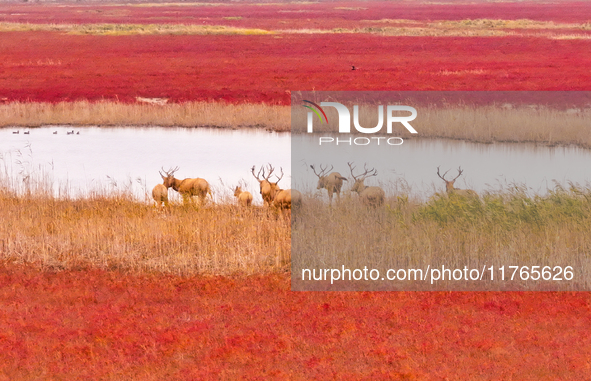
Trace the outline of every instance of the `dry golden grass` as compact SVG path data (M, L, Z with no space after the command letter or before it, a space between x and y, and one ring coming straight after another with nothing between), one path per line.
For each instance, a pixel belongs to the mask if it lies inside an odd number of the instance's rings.
M567 145L571 144L583 147L591 147L591 130L588 126L591 115L591 109L580 109L558 110L535 105L518 107L507 104L500 106L461 107L457 106L450 106L446 108L430 107L418 107L418 117L410 124L417 130L420 137L458 139L476 142L490 143L495 142L534 142L552 145ZM378 122L377 106L360 105L360 125L365 126L376 126ZM316 132L333 132L338 131L337 120L337 112L332 108L326 108L329 123L314 127ZM308 109L302 108L294 108L294 117L300 120L305 120ZM404 138L412 136L401 126L395 132ZM304 132L305 125L300 125L301 129L292 132ZM453 75L453 72L443 72L439 75Z
M210 102L169 103L164 105L138 104L129 104L108 101L94 102L79 101L75 102L45 103L22 103L16 102L0 105L0 126L82 125L127 126L164 126L246 128L263 128L275 131L291 131L291 106L283 106L259 104L233 104ZM446 108L424 107L420 109L417 119L411 123L422 137L459 139L476 142L534 142L552 145L576 145L582 147L591 147L591 130L587 128L591 115L591 109L558 110L534 105L521 107L499 106L464 107L452 106ZM366 126L377 126L377 114L374 106L360 105L360 124ZM338 120L335 109L330 108L325 111L332 123L314 128L332 132L339 130L332 122ZM294 108L294 113L306 114L307 108ZM397 130L403 138L410 136L405 129ZM440 75L454 75L459 73L441 71Z
M467 20L448 20L431 23L430 26L440 28L447 28L462 29L466 28L483 29L568 29L591 30L591 23L556 23L552 21L541 21L525 19L512 20L494 19L469 19Z
M11 23L4 22L0 24L0 32L15 31L45 31L60 32L74 34L107 35L115 36L120 35L147 35L170 34L197 35L207 35L226 34L249 35L272 34L275 32L260 29L250 28L238 28L226 26L214 25L170 24L45 24Z
M577 278L570 286L577 288L584 284L587 289L591 284L591 237L588 233L591 229L591 189L573 188L569 190L557 189L546 196L528 196L525 189L512 189L484 195L479 200L456 196L436 195L426 203L414 202L403 195L388 198L385 207L374 209L363 207L356 198L344 198L342 202L331 208L321 201L309 196L304 207L294 215L292 231L292 275L301 279L302 269L346 268L351 269L376 268L384 275L388 269L424 269L444 266L448 268L475 268L509 266L571 266L576 270ZM374 281L373 287L422 287L417 283L394 286Z
M290 262L290 220L266 208L254 207L247 209L229 205L211 205L199 208L192 205L173 205L164 212L151 205L137 202L125 197L97 195L77 200L58 200L40 191L26 196L16 196L11 191L0 190L0 258L3 262L25 263L49 269L70 269L90 267L108 269L122 269L134 272L159 272L181 274L256 274L286 271Z
M33 179L25 190L13 191L17 186L10 179L0 178L0 261L30 264L49 269L71 269L84 268L119 269L134 272L158 272L180 274L217 274L221 275L274 273L287 271L293 258L292 269L299 275L302 268L362 268L366 266L384 271L390 268L425 268L427 264L434 266L482 268L482 264L500 266L571 266L576 269L579 285L589 281L591 245L591 188L556 189L547 196L530 196L525 189L512 189L481 195L480 199L436 195L425 203L391 190L384 207L372 209L362 206L357 198L345 195L341 202L332 207L311 195L305 197L303 207L293 212L293 226L288 215L263 207L244 208L229 204L208 204L204 206L174 204L164 209L136 201L122 193L94 192L80 199L56 198L41 177Z
M444 29L424 27L366 27L351 29L344 28L326 29L293 29L277 31L277 33L296 34L376 34L385 36L408 37L499 37L513 35L519 35L513 31L469 29Z
M558 110L546 108L527 107L513 108L490 107L435 109L428 109L420 114L414 123L421 136L440 138L462 139L477 142L537 142L552 145L563 145L572 144L584 147L591 147L591 130L586 127L591 117L591 110Z
M368 27L351 29L344 28L326 29L315 29L303 28L299 29L267 30L252 28L239 28L221 25L165 24L37 24L0 22L0 31L50 31L74 34L109 35L143 35L176 34L200 35L219 34L253 35L270 34L335 34L342 33L365 34L376 34L386 36L443 37L496 37L509 36L536 37L554 39L589 39L591 35L582 32L591 31L591 23L558 23L525 19L517 20L500 20L484 19L449 21L438 21L430 23L403 19L383 19L379 20L362 20L362 22L373 25ZM223 18L226 20L240 20L241 16ZM347 10L356 10L364 8L335 8ZM399 26L382 26L385 24L391 24ZM191 3L199 7L200 4ZM161 6L157 4L148 6Z
M124 6L147 7L168 7L173 6L185 7L216 6L230 6L235 5L231 2L226 3L214 2L173 2L145 2L147 3L121 4L110 4L110 6ZM285 5L285 3L269 2L260 3L252 2L245 2L244 5L253 6L268 6ZM306 1L290 1L289 4L297 4L301 5L316 4L316 2Z
M128 104L108 101L94 102L78 101L76 102L44 103L22 103L16 102L0 105L0 126L34 126L60 124L77 125L127 125L194 126L223 127L233 128L238 127L249 127L264 128L276 131L290 131L290 108L286 106L279 106L259 104L245 104L235 105L223 103L203 102L170 103L161 106L141 103L137 104Z

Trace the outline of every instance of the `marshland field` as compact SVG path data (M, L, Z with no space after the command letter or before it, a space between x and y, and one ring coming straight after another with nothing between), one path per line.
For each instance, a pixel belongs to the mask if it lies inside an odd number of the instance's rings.
M583 380L591 376L591 298L589 292L291 292L292 246L303 249L322 247L325 268L346 259L352 266L363 265L346 251L364 244L354 236L362 232L410 267L429 259L460 266L487 256L530 266L538 260L583 267L591 254L591 170L578 169L576 183L551 181L542 193L517 183L486 190L477 184L478 200L446 195L444 185L429 163L431 194L424 195L403 183L381 184L387 192L383 209L363 209L347 183L339 205L328 208L326 191L306 190L303 208L292 214L264 206L249 167L273 163L276 156L241 164L239 177L207 175L215 194L205 205L183 203L177 196L165 209L154 206L149 193L159 180L158 171L180 165L182 177L200 175L175 162L158 164L142 184L146 197L135 197L122 184L92 188L81 194L59 193L60 181L15 153L27 150L17 144L0 158L0 380L51 379L267 379L294 380L327 379L416 380L456 379ZM78 130L117 127L139 136L146 127L171 129L205 127L262 134L291 134L291 99L299 91L553 91L544 102L528 99L499 103L488 100L452 106L426 105L422 120L417 119L418 140L482 145L481 152L500 144L533 145L541 150L576 148L585 158L591 145L589 87L591 59L591 3L572 1L542 2L478 2L367 1L361 2L240 2L184 3L7 2L0 4L0 122L3 142L51 129ZM242 175L256 201L251 208L239 207L228 190L237 183ZM469 163L441 163L443 170L465 167L461 188L468 188L476 175ZM578 102L565 102L560 93L582 93ZM310 258L298 257L298 267L319 260L309 249ZM267 144L253 145L261 155L272 150ZM381 240L385 235L398 237L387 248ZM34 158L44 151L34 142L30 148ZM197 139L196 152L207 143ZM279 183L287 188L289 174ZM349 222L334 229L335 221Z

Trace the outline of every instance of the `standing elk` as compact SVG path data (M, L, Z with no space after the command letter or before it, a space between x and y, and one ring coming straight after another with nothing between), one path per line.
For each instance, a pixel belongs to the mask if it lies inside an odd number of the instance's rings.
M353 172L355 168L352 163L348 163L350 170L352 176L355 181L351 191L357 192L362 201L367 205L374 207L378 207L384 204L385 197L385 193L383 189L377 186L364 186L364 180L368 177L377 176L377 170L373 169L374 168L368 170L366 166L364 166L365 173L355 176Z
M458 169L458 175L452 180L445 180L445 176L449 171L449 170L444 173L443 176L440 173L440 168L438 165L437 170L437 175L445 182L446 186L446 191L448 195L452 194L452 193L460 196L467 197L474 197L478 198L478 194L474 190L466 189L462 189L454 188L454 184L457 179L462 175L463 171L460 166Z
M291 209L292 206L297 207L301 206L302 202L302 194L298 191L294 189L286 189L288 190L277 189L274 197L273 204L276 207L280 209Z
M153 188L152 192L152 196L156 203L156 205L160 207L168 206L168 188L163 184L158 184Z
M189 178L181 180L175 178L174 174L179 168L177 167L168 171L161 170L165 172L166 176L160 172L160 174L164 181L163 184L167 189L171 187L176 191L181 194L185 203L190 200L194 196L198 196L202 205L205 203L206 196L211 193L209 183L205 180L201 178Z
M234 195L237 199L240 205L242 205L246 207L251 206L253 198L252 194L250 192L246 191L242 191L241 187L237 185L234 191Z
M255 173L255 165L251 169L252 174L259 183L260 187L260 193L263 199L265 205L271 206L278 189L278 182L282 179L283 175L283 171L281 167L281 177L277 177L277 181L274 183L270 182L269 179L275 169L269 163L268 166L269 173L265 177L265 169L263 165L256 176ZM263 180L259 179L262 171Z
M327 175L325 174L332 170L333 166L329 169L323 168L321 164L320 169L320 173L317 173L313 165L310 165L314 173L319 179L317 186L317 189L326 189L328 192L329 201L329 205L333 204L332 203L333 193L336 193L337 197L337 202L340 202L340 193L343 182L348 180L344 177L338 172L333 172Z

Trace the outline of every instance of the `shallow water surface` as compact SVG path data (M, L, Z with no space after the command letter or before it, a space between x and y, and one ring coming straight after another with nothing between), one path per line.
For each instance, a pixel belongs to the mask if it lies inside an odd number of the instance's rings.
M178 178L199 177L204 178L211 184L216 198L230 195L230 187L235 186L241 181L247 184L246 188L260 201L257 182L249 171L253 165L260 166L267 163L274 164L278 173L281 167L285 174L280 184L287 189L290 179L290 134L273 133L260 130L232 130L224 129L153 127L140 128L132 127L109 128L105 127L47 127L27 129L30 133L26 136L22 127L19 134L13 134L17 129L0 129L0 151L2 158L0 165L6 168L9 178L20 178L29 173L37 174L46 173L52 180L56 192L65 186L73 196L82 195L95 189L130 189L137 197L142 198L158 183L162 182L158 170L180 167L174 176ZM67 131L73 131L80 134L67 135Z
M454 187L462 189L472 189L479 192L507 189L514 185L527 187L530 194L546 194L548 189L554 189L556 182L568 188L570 182L584 186L588 186L591 179L591 150L574 147L550 147L527 143L507 143L483 144L449 140L423 139L418 138L405 140L403 144L398 146L381 145L355 146L330 144L318 147L318 137L294 135L292 147L293 175L297 187L310 191L316 191L317 177L309 167L312 163L318 169L321 164L334 166L334 170L349 178L344 189L349 189L352 185L349 161L354 167L356 176L364 171L364 164L370 169L376 168L378 175L366 178L365 185L380 185L390 194L410 192L423 198L427 197L437 191L445 191L445 183L437 176L437 166L442 176L449 170L445 178L451 180L457 176L459 166L463 172L456 182Z
M255 196L255 203L262 203L257 182L250 172L251 167L271 163L278 173L283 168L284 176L279 185L288 189L294 172L293 187L315 194L317 179L308 165L333 164L335 170L349 178L342 190L347 191L353 186L347 161L354 161L358 172L365 164L378 170L378 176L367 178L366 185L382 185L388 194L409 192L423 198L445 189L443 181L437 176L437 167L441 166L441 173L448 171L447 178L454 178L460 165L464 172L454 185L458 188L469 188L480 192L508 187L514 184L526 186L534 193L543 194L557 182L565 186L570 182L588 186L591 179L591 151L574 147L548 147L531 144L480 144L446 140L415 139L407 140L400 146L328 146L322 150L305 148L315 144L306 136L285 134L254 130L204 129L157 127L121 127L113 128L57 126L28 129L0 129L0 178L7 178L17 185L29 176L34 179L43 177L51 182L56 195L68 194L74 196L84 195L94 190L115 190L130 191L139 199L147 199L154 185L162 182L158 170L179 167L176 178L198 177L205 178L212 186L216 200L232 196L230 190L240 182ZM67 135L72 130L81 134ZM175 197L176 192L170 191L171 197Z

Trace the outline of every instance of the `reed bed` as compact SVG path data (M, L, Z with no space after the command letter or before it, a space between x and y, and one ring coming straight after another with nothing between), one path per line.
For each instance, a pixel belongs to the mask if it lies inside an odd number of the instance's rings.
M309 28L287 29L279 29L241 28L223 25L167 24L136 24L114 23L76 24L43 24L0 22L0 31L14 32L31 31L56 32L72 34L101 35L117 36L128 35L257 35L282 34L338 34L343 33L352 34L371 34L387 36L414 37L499 37L510 36L573 39L587 39L591 37L587 32L591 29L591 23L557 23L550 21L538 21L526 19L514 20L492 19L479 19L449 20L430 22L400 19L383 19L379 20L361 20L361 22L372 26L351 29L345 28L319 29ZM223 17L224 21L241 20L241 16ZM338 8L334 9L356 10L365 8ZM384 25L398 25L393 27Z
M290 131L290 110L288 106L284 106L260 104L231 104L220 102L199 102L169 103L161 105L138 103L126 103L110 101L91 102L87 101L44 103L13 102L0 105L0 125L5 126L79 125L91 125L114 126L126 125L135 126L166 126L240 128L264 128L275 131Z
M242 208L231 204L207 205L201 207L194 204L174 204L163 210L149 204L139 202L123 195L94 194L82 199L58 199L41 192L20 196L5 188L0 190L0 259L5 262L30 264L48 270L60 270L86 268L117 269L133 272L150 272L180 274L199 274L218 275L279 273L287 270L290 262L290 220L283 215L260 207Z
M591 188L572 185L567 189L558 186L543 196L528 193L525 187L516 186L485 193L476 199L437 194L424 202L413 196L388 189L389 196L384 207L376 209L364 207L354 195L344 194L340 203L329 207L324 200L312 195L305 195L303 206L290 215L265 207L240 208L229 200L204 205L173 203L167 208L156 207L151 203L139 202L124 192L98 191L79 198L54 197L50 185L27 183L27 189L14 190L15 183L2 177L0 184L0 261L30 264L52 270L86 268L119 269L128 271L185 274L263 274L287 271L292 260L291 249L295 250L292 266L293 274L300 274L302 268L362 268L366 266L384 271L390 268L424 268L426 264L450 267L493 265L498 266L571 266L576 269L578 277L575 287L589 286L591 245Z
M504 105L460 106L451 105L447 107L433 106L415 106L418 112L415 120L409 123L417 130L419 137L454 139L483 143L506 142L532 142L550 145L574 145L582 147L591 147L591 131L588 127L591 116L591 108L582 109L578 108L560 109L535 105L516 106L509 104ZM378 126L378 113L376 105L359 105L359 121L361 126ZM329 124L315 124L313 132L338 132L338 113L331 107L326 109ZM305 121L308 110L302 107L293 109L292 120ZM413 137L402 125L394 125L394 133L404 138ZM292 132L305 133L306 123L301 123L293 126ZM381 132L385 132L384 126Z
M29 31L60 32L72 34L103 35L113 36L136 35L160 35L164 34L181 35L217 35L221 34L240 35L251 35L272 34L275 32L253 28L241 28L219 25L170 24L113 24L109 23L89 24L39 24L2 22L0 25L0 32L16 32Z
M453 195L436 194L427 202L419 202L403 195L388 199L384 208L370 209L363 206L354 198L344 198L340 205L330 208L319 199L308 197L305 206L295 214L292 235L292 279L301 278L302 269L345 268L376 268L384 275L388 269L426 269L428 265L440 268L473 268L509 266L573 266L577 278L569 286L573 289L590 289L591 281L591 189L573 186L569 189L558 187L545 196L529 195L525 189L518 187L488 193L478 198L466 198ZM379 289L395 289L401 287L421 289L420 282L403 284L373 282L364 286ZM558 285L525 283L518 285L524 289L552 288ZM457 288L483 287L473 282L469 285L456 283L446 285L450 289ZM501 289L509 283L498 284L494 287Z
M291 131L292 110L290 106L259 104L232 104L220 102L201 102L169 103L162 105L105 101L97 102L80 101L76 102L40 103L13 102L0 105L0 126L85 125L120 126L170 126L236 128L260 128L281 132ZM418 132L420 137L458 139L474 142L488 143L499 142L532 142L550 145L574 145L587 148L591 147L591 130L587 127L591 116L591 109L558 109L536 105L520 106L505 105L501 106L482 106L418 107L418 118L411 123ZM377 106L360 105L360 124L364 126L377 126ZM315 126L315 131L337 132L338 127L333 123ZM295 107L292 116L304 120L308 109ZM336 112L328 107L326 111L330 121L338 120ZM403 128L395 130L403 137L412 137ZM293 132L302 132L306 125L296 126Z

